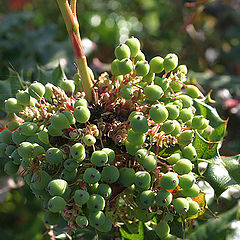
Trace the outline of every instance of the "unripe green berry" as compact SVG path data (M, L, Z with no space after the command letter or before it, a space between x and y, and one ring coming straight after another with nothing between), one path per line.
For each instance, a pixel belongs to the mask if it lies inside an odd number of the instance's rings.
M130 58L130 49L126 44L122 44L122 43L120 44L116 47L114 52L117 59L121 60L126 58Z
M118 70L120 75L124 75L128 74L132 71L133 67L132 61L130 59L126 58L122 59L120 62L119 60L118 66Z
M89 109L83 106L77 106L75 109L73 114L75 118L78 121L76 122L82 123L86 123L90 118L90 113Z
M43 85L39 82L35 82L33 83L29 86L28 91L31 97L32 97L38 100L42 100L40 99L44 96L45 92L45 88L44 85Z
M135 66L135 71L137 76L146 76L148 74L150 67L147 61L138 61Z
M192 169L192 164L190 160L186 159L183 158L183 159L178 160L173 167L173 170L177 172L177 173L181 175L189 173Z
M169 72L173 70L177 67L178 63L178 58L176 54L170 53L169 54L168 53L164 59L163 64L163 65L165 72Z
M151 100L153 101L158 100L162 97L164 93L161 87L157 85L150 85L146 87L145 87L143 91L147 99Z
M130 57L136 57L138 54L140 50L140 41L136 38L132 37L128 39L127 39L125 43L129 48L130 50Z
M126 100L130 100L133 96L133 87L129 85L126 85L120 89L120 96L126 99Z
M151 118L154 122L159 123L164 122L168 117L168 112L164 105L158 104L156 104L152 106L149 112Z
M156 56L158 57L155 57L151 59L149 64L150 66L150 72L155 73L159 73L163 71L163 63L164 59L162 57Z

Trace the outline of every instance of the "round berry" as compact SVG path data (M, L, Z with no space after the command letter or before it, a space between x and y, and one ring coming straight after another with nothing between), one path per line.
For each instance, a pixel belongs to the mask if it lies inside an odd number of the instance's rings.
M129 48L130 50L130 57L136 57L138 54L140 50L140 41L136 38L132 37L128 39L127 39L125 43Z
M120 96L126 99L126 100L130 100L133 96L133 87L129 85L126 85L120 89Z
M150 184L151 178L150 174L148 172L144 171L139 171L135 173L135 185L141 188L142 186L142 188L149 185L147 184Z
M157 225L155 229L155 232L160 239L163 239L168 236L170 232L170 228L167 222L162 220L157 224Z
M70 153L72 157L73 158L78 162L82 162L85 158L85 150L84 146L80 143L75 143L70 149Z
M79 206L81 206L88 202L89 198L90 197L88 192L84 190L80 189L79 189L75 191L74 195L74 199L75 203Z
M93 152L91 156L90 161L96 166L100 167L104 166L107 162L108 161L108 157L106 153L104 151L100 150Z
M179 186L183 189L188 189L192 187L194 183L194 177L192 175L188 174L183 174L185 175L181 175L179 178Z
M76 224L81 228L84 228L88 226L88 219L84 216L77 216L75 220Z
M175 171L180 175L186 174L190 172L192 169L192 164L190 160L186 159L183 159L185 158L179 160L174 164L173 169Z
M121 60L126 58L130 58L130 48L127 46L129 45L123 44L122 43L120 44L116 47L114 52L117 59Z
M56 148L49 148L46 153L46 161L51 164L58 164L62 163L63 159L63 153L60 149Z
M99 184L97 188L97 193L102 196L105 200L108 200L111 196L112 192L112 188L107 184Z
M127 187L131 186L135 181L135 173L134 169L125 167L124 168L120 168L119 171L120 176L119 177L118 181L122 186Z
M150 72L155 73L159 73L163 71L163 63L164 59L162 57L158 56L153 58L152 58L149 64L150 66Z
M62 91L63 90L64 90L67 96L71 97L73 94L75 90L75 85L73 80L69 80L65 79L67 80L63 80L61 84Z
M101 178L101 174L100 173L97 169L93 168L87 168L84 173L83 175L83 179L86 183L90 184L94 184L98 182Z
M120 62L119 60L118 66L118 70L120 75L124 75L128 74L132 71L133 67L132 61L130 59L126 58L122 59Z
M164 190L160 190L157 194L156 196L156 200L157 204L161 207L166 207L171 203L172 199L172 194L168 191Z
M111 165L110 166L104 167L101 173L102 175L102 180L105 182L110 184L116 182L118 180L119 176L120 175L118 170L115 166Z
M116 76L119 75L118 67L119 61L119 59L115 59L111 64L111 71L112 75Z
M152 106L149 112L151 118L154 122L159 123L164 122L168 117L168 112L164 105L160 104L156 104Z
M103 151L107 154L108 158L108 162L106 163L112 163L113 162L115 158L115 154L114 150L113 150L109 148L103 148L102 151Z
M70 127L70 124L67 117L62 113L56 113L52 115L51 120L51 125L55 128L59 129L63 130L61 129L66 129Z
M137 115L133 117L130 122L130 125L133 131L137 133L143 133L147 132L149 127L148 128L148 123L147 118L141 115Z
M178 214L182 214L188 211L189 207L189 203L187 199L179 197L179 198L174 199L173 201L173 205L175 210Z
M160 186L161 188L170 190L174 189L178 186L179 182L177 174L172 172L168 172L168 173L162 175L160 181Z
M87 202L87 206L89 210L93 212L97 212L103 210L105 206L105 201L103 197L101 195L97 194L92 194L89 198L89 200Z
M173 70L177 67L178 63L178 58L176 54L170 53L169 54L168 53L164 59L163 63L163 67L165 71L165 72L169 72Z
M156 76L154 80L154 84L160 86L164 92L169 88L169 84L170 84L168 79L166 78L161 78L157 76Z
M33 83L29 86L28 91L31 97L32 97L38 100L42 100L40 99L44 96L45 92L45 88L43 84L42 86L42 84L38 82L35 82Z
M62 197L58 196L55 196L51 198L48 202L48 208L51 212L55 213L59 212L63 210L66 204L66 202Z
M150 85L146 87L145 87L143 91L146 96L146 98L153 101L158 100L162 97L164 93L161 87L157 85Z
M6 100L5 103L5 108L6 112L11 113L17 113L21 112L24 108L24 106L20 104L17 100L18 99L12 98L10 98Z
M95 144L96 142L96 138L94 136L87 134L89 135L85 135L83 139L83 141L87 146L91 146Z
M82 123L86 123L90 118L90 113L89 109L83 106L77 106L75 109L73 114L75 118L78 121L76 122Z
M148 74L150 67L147 61L138 61L135 66L135 71L137 76L146 76Z

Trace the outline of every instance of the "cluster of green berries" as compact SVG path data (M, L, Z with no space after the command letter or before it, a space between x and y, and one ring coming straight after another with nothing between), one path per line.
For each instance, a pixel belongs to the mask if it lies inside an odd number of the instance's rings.
M198 160L198 154L193 144L196 132L204 137L209 137L213 130L207 119L197 113L193 102L202 95L194 85L185 85L187 70L185 65L178 66L178 57L174 54L169 54L164 58L157 56L147 62L144 55L140 49L140 41L135 38L130 38L124 43L116 47L115 52L116 59L111 64L111 78L106 74L95 83L99 98L95 104L88 103L84 97L84 93L80 93L77 89L80 80L75 75L74 80L64 80L59 88L50 83L44 85L39 82L34 82L26 90L17 92L16 98L6 99L5 106L7 112L18 117L16 121L10 122L5 130L0 133L0 157L6 158L5 170L7 174L13 175L20 171L24 179L36 197L42 199L45 212L45 221L50 225L58 224L60 217L64 218L73 232L78 228L85 228L89 226L101 232L110 232L117 219L120 210L115 208L116 216L111 219L107 213L111 210L111 203L119 197L123 200L124 206L133 209L125 199L124 191L129 191L135 206L132 212L134 218L146 222L156 216L159 221L155 228L156 234L162 239L171 239L170 226L172 221L180 216L185 219L198 213L201 209L194 199L200 192L194 171L194 165ZM107 84L111 83L111 88L107 88L105 93L103 81ZM123 142L113 142L122 134ZM113 133L119 134L114 139ZM173 147L174 151L165 150ZM108 117L110 111L112 118ZM121 189L120 193L115 189Z

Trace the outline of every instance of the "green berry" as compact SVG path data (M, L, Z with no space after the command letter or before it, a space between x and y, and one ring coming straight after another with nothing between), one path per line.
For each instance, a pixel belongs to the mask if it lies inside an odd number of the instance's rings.
M178 139L178 143L181 145L185 146L190 144L193 140L194 136L194 132L191 130L187 130L183 131L179 136Z
M18 149L18 153L21 157L26 158L30 158L32 155L33 145L31 143L27 142L23 142L19 145Z
M148 74L150 67L147 61L138 61L135 66L135 71L137 76L146 76Z
M163 71L163 63L164 59L161 57L157 56L157 57L152 58L149 64L150 66L150 72L155 73L159 73Z
M168 120L164 122L161 128L166 134L169 134L174 131L175 127L175 125L174 121L170 120Z
M130 58L130 49L126 44L122 44L122 43L120 44L116 47L114 52L117 59L121 60L126 58Z
M185 158L179 160L174 164L173 169L175 171L180 175L186 174L190 172L192 169L192 164L190 160L186 159L183 159Z
M169 72L173 70L177 67L178 63L178 58L176 54L170 53L169 54L168 53L164 59L163 63L163 67L165 71L165 72Z
M62 136L63 132L62 134L62 130L56 127L55 128L52 124L48 126L48 132L50 136Z
M103 225L97 226L96 228L98 231L106 233L106 232L110 232L112 228L112 222L110 218L109 217L105 217L105 221Z
M78 166L79 165L77 161L74 159L70 159L72 158L65 160L64 163L64 167L67 171L71 171L75 170Z
M73 113L72 113L69 111L63 111L62 114L64 114L67 118L70 125L77 123L76 122L75 117L74 119Z
M88 219L84 216L77 216L75 220L77 225L81 228L84 228L88 226Z
M68 184L65 180L61 179L55 179L51 181L50 181L48 185L47 189L51 196L62 196L65 192L68 186Z
M96 142L96 138L94 136L87 134L89 135L85 135L83 139L83 141L87 146L91 146L95 144Z
M149 112L151 118L154 122L159 123L164 122L168 117L168 112L164 105L160 104L156 104L152 106Z
M199 204L196 202L191 200L190 202L189 200L189 208L187 213L190 215L195 215L196 214L200 211Z
M80 143L75 143L70 149L70 153L72 157L73 158L78 162L82 162L85 158L85 150L84 146Z
M130 57L136 57L138 54L140 50L140 41L136 38L132 37L128 39L127 39L125 43L129 48L130 50Z
M108 162L106 163L113 163L113 162L115 158L115 154L114 150L113 150L109 148L103 148L102 151L103 151L107 154L108 158Z
M44 97L48 102L52 103L52 99L54 98L53 89L55 86L53 84L49 83L48 82L45 86L45 90Z
M169 157L168 157L167 161L172 165L176 163L177 161L181 159L181 154L179 153L175 153L173 154Z
M141 115L137 115L133 117L130 122L130 125L133 131L137 133L143 133L147 132L149 127L148 128L148 123L147 118Z
M128 132L127 139L131 144L140 145L142 145L144 142L146 138L145 135L134 132L131 128Z
M194 99L194 98L198 98L200 96L200 92L198 88L196 86L192 85L187 85L186 89L187 93L188 96Z
M138 111L134 111L130 113L128 117L128 120L131 121L132 120L134 116L138 115L142 115L142 113Z
M168 112L168 119L170 120L174 120L178 118L180 113L180 107L177 105L172 104L168 104L167 103L166 108Z
M112 192L112 188L107 184L102 184L104 183L100 184L99 184L97 188L97 193L102 196L105 200L108 200L111 196Z
M42 86L42 84L38 82L35 82L33 83L29 86L28 91L31 97L35 98L37 100L42 100L40 99L44 96L45 92L45 88L43 84Z
M181 191L181 195L185 197L189 197L194 198L198 196L200 192L200 189L197 184L193 184L190 188L186 189L184 189Z
M115 59L111 64L111 71L112 75L116 76L119 75L118 67L119 59Z
M101 167L105 165L108 161L108 157L106 153L104 151L100 150L93 152L91 156L90 161L96 166Z
M89 198L90 197L88 192L84 190L80 189L79 189L75 191L74 195L74 199L75 203L79 206L81 206L88 202Z
M56 148L49 148L46 153L46 161L51 164L58 164L62 163L63 159L63 153L60 149Z
M133 96L133 87L129 85L126 85L120 89L120 96L126 99L126 100L130 100Z
M120 176L119 177L118 182L125 187L128 187L132 185L135 181L135 173L134 169L125 167L124 168L120 168L119 171Z
M37 135L39 140L43 143L49 145L49 137L48 133L44 131L40 131Z
M147 82L145 83L151 84L152 82L155 78L155 73L150 73L150 72L142 78L142 82Z
M170 84L168 79L166 78L161 78L157 76L156 76L154 80L154 84L160 86L164 92L169 88L169 84Z
M59 223L60 219L60 215L59 213L55 213L47 211L45 211L44 216L44 222L49 225L55 225Z
M144 52L143 54L140 50L137 55L134 59L135 64L139 61L144 61L145 59L145 57Z
M147 207L151 206L154 202L155 196L154 192L150 190L146 190L146 191L141 192L139 196L140 200L143 205Z
M168 236L170 232L170 228L166 221L161 220L157 225L155 229L155 232L160 239L162 239Z
M179 122L177 120L173 120L174 124L175 124L175 128L171 133L172 136L177 136L181 131L181 126Z
M181 90L183 86L182 82L178 80L172 80L169 85L169 87L173 90L171 91L177 92Z
M192 110L189 108L185 108L181 110L180 109L179 119L181 119L184 123L188 121L192 120L193 116Z
M36 124L32 122L24 122L19 128L21 133L26 136L31 136L35 134L37 132L38 128L37 124Z
M52 115L51 120L51 125L55 128L59 129L63 130L61 129L66 129L70 127L70 124L67 117L62 113L56 113Z
M137 162L141 164L142 165L143 165L143 161L144 163L146 157L147 157L149 153L147 149L139 149L136 153L135 155L136 157Z
M90 184L94 184L98 182L101 178L101 174L100 173L97 169L93 168L87 168L84 173L83 175L83 179L86 183Z
M101 211L93 211L95 212L91 212L89 215L89 221L91 226L95 228L96 227L102 226L105 222L106 218L104 213Z
M157 164L157 157L154 155L149 155L145 157L142 164L145 169L149 172L153 171L156 168Z
M146 187L144 186L148 186L149 183L150 185L151 178L150 174L148 172L144 171L139 171L135 173L135 185L141 188Z
M141 145L137 145L133 144L126 140L125 142L125 146L127 153L128 153L133 156L134 156L139 149L141 149Z
M189 203L187 199L179 197L179 198L174 199L173 201L173 205L175 210L178 214L182 214L188 211L189 207Z
M182 149L182 153L183 157L188 159L192 161L195 161L197 158L197 154L196 150L192 144L188 144L190 145L186 146Z
M62 197L58 196L55 196L51 198L48 202L48 208L51 212L55 213L59 212L63 210L66 204L66 202Z
M177 174L172 172L168 172L168 173L162 175L160 181L160 186L161 188L170 190L174 189L178 186L179 182Z
M90 118L90 113L89 109L83 106L77 106L75 109L73 114L75 118L78 121L76 122L82 123L86 123Z
M151 100L153 101L158 100L162 97L164 93L161 87L157 85L150 85L146 87L145 87L143 92L144 92L145 95L147 99Z
M119 176L120 175L118 170L115 166L111 165L110 166L104 167L101 173L102 175L102 180L105 182L110 184L116 182L118 180Z
M188 96L183 94L184 95L180 95L176 97L177 100L181 100L183 105L183 108L188 108L192 106L193 105L193 101L191 97Z
M47 172L43 170L40 170L36 172L32 175L31 184L36 190L43 190L47 187L49 182L50 182L51 178L51 177Z
M6 112L11 113L17 113L21 112L24 108L24 106L20 104L17 100L18 99L12 98L10 98L6 100L5 103L5 108Z
M120 75L124 75L128 74L132 71L133 67L132 61L130 59L126 58L122 59L120 62L119 60L118 66L118 70Z
M188 174L183 174L185 175L181 175L179 178L179 186L183 189L188 189L192 187L194 183L194 177L192 175Z
M92 194L89 198L89 200L87 202L87 206L89 210L93 212L97 212L103 210L105 206L105 201L103 197L101 195L97 194Z
M157 204L161 207L166 207L171 203L172 199L172 194L168 191L164 190L160 190L157 194L156 196L156 200Z
M187 74L187 70L188 72L187 67L186 65L179 65L177 69L177 71L178 71L184 74Z
M65 179L66 181L70 182L74 181L77 175L78 171L77 169L71 170L73 171L68 171L65 169L64 169L61 174L61 176L60 174L61 178Z
M205 120L204 116L200 115L196 116L194 116L192 120L192 128L195 129L201 129L203 127L204 121Z
M86 99L82 98L83 99L78 99L74 104L74 108L78 108L76 107L81 106L88 108L88 103Z

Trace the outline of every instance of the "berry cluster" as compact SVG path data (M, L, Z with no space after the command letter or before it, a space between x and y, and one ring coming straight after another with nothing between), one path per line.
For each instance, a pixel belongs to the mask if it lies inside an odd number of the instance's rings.
M178 65L178 57L174 54L169 54L164 58L157 56L147 62L144 55L140 49L140 41L135 38L130 38L124 43L116 47L115 52L116 59L111 63L111 76L107 73L102 74L94 84L95 102L90 104L85 100L84 95L78 88L82 83L77 73L73 80L64 80L60 87L47 82L45 86L39 82L34 82L24 91L20 91L16 94L16 98L10 98L4 103L7 112L18 116L18 121L10 122L5 130L0 133L0 156L8 159L5 165L6 174L12 175L19 171L35 196L43 200L43 207L45 211L45 221L50 225L57 225L61 216L68 222L70 232L80 228L92 227L101 232L109 232L122 214L130 219L138 219L145 222L150 221L155 215L158 222L155 227L156 234L162 239L171 239L170 226L173 219L180 216L184 219L197 214L200 210L198 203L193 199L199 195L200 190L196 182L195 164L198 159L198 154L192 143L197 132L204 137L211 135L213 129L202 115L197 115L193 100L202 96L198 88L192 85L185 85L187 70L185 65ZM121 199L121 210L115 206Z

